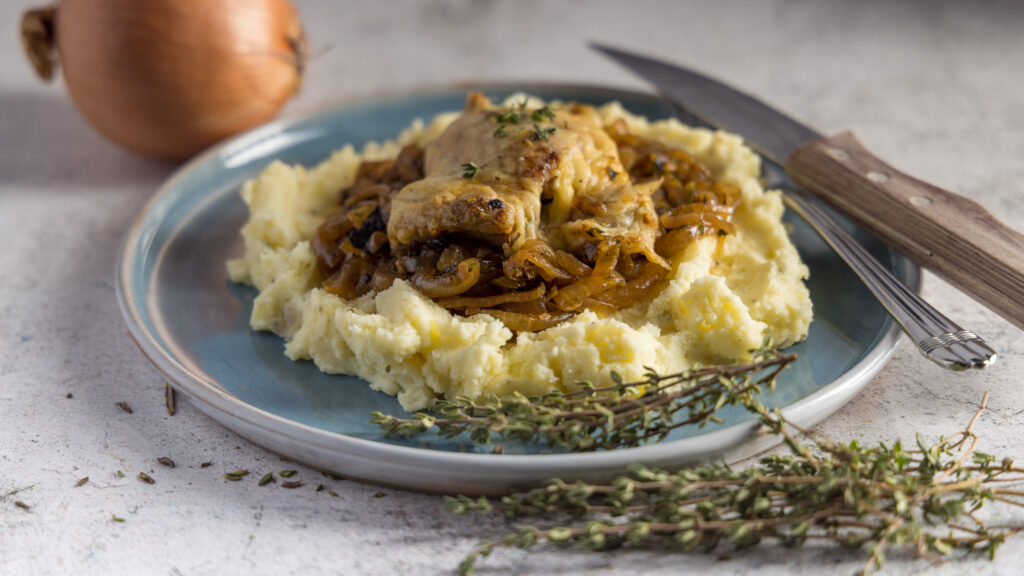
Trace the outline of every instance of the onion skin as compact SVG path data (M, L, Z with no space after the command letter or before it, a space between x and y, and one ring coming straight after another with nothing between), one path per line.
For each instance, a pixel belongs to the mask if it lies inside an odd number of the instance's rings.
M230 135L269 121L299 87L306 54L305 40L298 14L288 0L64 0L57 6L54 25L56 48L70 95L83 116L104 135L125 148L144 155L169 160L182 160Z

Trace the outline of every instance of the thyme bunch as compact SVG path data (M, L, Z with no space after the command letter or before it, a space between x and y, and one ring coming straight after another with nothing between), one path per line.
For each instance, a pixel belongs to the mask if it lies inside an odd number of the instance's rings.
M766 456L750 468L734 469L722 463L698 466L671 473L636 465L607 485L552 480L544 487L507 496L495 508L511 518L542 517L542 525L523 525L499 540L483 542L460 563L459 574L471 574L477 561L499 547L529 548L544 543L602 550L624 546L673 548L685 551L710 551L721 545L741 549L769 540L791 548L813 541L826 541L854 548L867 547L867 560L858 575L880 570L888 547L913 547L921 556L947 556L957 551L982 551L993 557L999 545L1008 537L1024 529L1024 525L986 525L978 511L988 501L1024 507L1024 491L1013 486L1024 482L1024 470L1007 458L1001 459L975 450L979 439L972 430L987 401L987 393L980 409L962 432L929 444L918 435L915 448L907 449L899 442L864 447L857 442L837 443L800 429L749 396L745 406L757 414L768 432L781 435L792 453ZM453 513L490 512L494 508L489 500L447 496L446 508ZM797 440L793 432L806 434L806 440Z
M434 429L446 439L465 433L476 443L486 444L496 439L545 444L555 448L577 451L594 451L637 446L646 442L662 440L675 429L689 425L705 426L709 422L722 422L714 413L726 405L744 405L755 395L773 386L777 376L796 356L765 348L755 351L751 361L742 365L709 366L671 375L660 375L649 369L643 380L626 383L618 373L611 372L612 385L600 387L582 381L580 391L528 397L518 393L506 396L491 395L475 399L465 397L437 402L430 413L420 412L407 419L377 412L371 413L371 420L390 435L411 436Z

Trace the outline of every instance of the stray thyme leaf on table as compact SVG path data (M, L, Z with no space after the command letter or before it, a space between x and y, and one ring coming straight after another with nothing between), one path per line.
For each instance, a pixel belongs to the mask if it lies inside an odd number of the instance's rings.
M169 382L164 382L164 393L165 405L168 416L174 416L176 412L176 397L174 389Z
M500 397L492 395L476 399L461 397L454 400L438 400L431 413L421 412L410 418L400 418L378 412L371 414L371 421L391 435L412 436L435 428L442 436L450 438L466 432L474 442L483 444L495 439L542 442L554 448L563 448L575 451L592 451L637 446L649 441L662 440L676 428L689 425L703 426L710 422L721 422L714 413L724 406L742 404L766 388L772 387L777 376L796 356L762 348L749 363L724 366L709 366L682 373L662 376L650 370L643 381L628 383L615 371L611 375L614 384L600 388L584 381L579 391L528 397L519 393Z
M226 473L222 474L223 478L230 481L235 482L242 480L243 477L249 474L249 470L245 469L240 469L233 472Z
M1024 530L1024 525L987 525L977 511L988 501L1024 508L1024 491L1013 486L1024 482L1024 468L1014 467L1013 461L975 451L979 439L972 430L987 402L987 393L979 410L962 432L930 444L919 436L915 448L907 449L899 442L867 447L855 442L838 443L811 434L802 442L793 433L807 433L750 397L745 407L757 414L768 431L782 436L792 454L767 456L748 469L735 469L723 464L708 464L671 473L635 465L606 485L551 480L545 487L506 496L493 508L515 519L538 516L538 525L521 525L502 539L479 544L459 565L459 574L471 574L477 561L499 547L530 548L543 542L602 551L621 546L710 551L722 545L741 550L768 540L792 548L813 540L866 549L867 559L859 574L868 574L881 568L888 547L913 547L921 556L942 557L956 552L984 552L991 558L1006 538ZM487 498L446 497L446 508L455 514L491 512L492 504Z

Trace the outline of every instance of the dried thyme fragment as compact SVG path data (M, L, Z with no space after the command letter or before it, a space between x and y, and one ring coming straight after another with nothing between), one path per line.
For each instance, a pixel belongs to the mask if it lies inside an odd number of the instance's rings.
M13 502L15 506L22 509L26 511L30 511L31 510L31 506L19 500L16 500Z
M284 470L280 472L279 473L280 476L284 478L289 478L297 473L297 471L292 469L288 469L290 470Z
M288 481L281 484L282 487L288 489L294 489L302 486L303 485L302 481Z
M241 469L233 472L226 473L222 474L222 477L227 480L235 482L242 480L243 477L249 474L249 470L245 469Z
M76 482L75 486L76 488L81 487L88 483L89 481L89 477L84 477L82 478Z
M126 402L120 401L115 403L115 406L119 408L123 411L129 414L133 413L132 409Z
M274 477L273 472L268 472L261 477L258 482L258 486L264 486L272 482L276 482Z
M176 466L175 462L171 459L167 457L157 457L157 462L162 465L171 468L175 468Z
M168 416L174 416L176 412L176 392L169 382L164 382L164 391L165 405Z
M139 472L138 477L141 481L150 485L155 484L155 480L150 476L144 472Z

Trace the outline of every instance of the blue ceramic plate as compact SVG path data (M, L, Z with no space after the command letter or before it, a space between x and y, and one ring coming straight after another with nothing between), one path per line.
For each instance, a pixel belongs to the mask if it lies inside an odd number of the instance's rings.
M751 417L740 410L725 410L723 425L679 430L669 441L637 448L586 454L554 454L542 446L506 445L504 455L491 454L464 441L429 436L406 440L387 439L367 420L372 410L402 414L398 401L351 377L321 374L311 363L294 363L284 356L282 339L247 327L255 290L229 282L224 261L241 254L240 228L248 212L238 193L241 182L258 174L272 159L313 166L344 145L391 138L417 118L428 119L441 112L461 109L467 89L479 90L496 99L521 90L546 99L574 100L597 105L616 99L632 112L654 119L671 116L671 107L650 94L583 86L517 84L473 86L390 96L348 104L307 117L270 124L220 145L185 165L158 191L129 232L121 255L117 284L121 307L130 331L144 353L206 413L242 435L286 457L331 472L380 484L426 491L498 493L556 476L593 480L606 479L634 461L667 468L720 457L739 458L767 448L772 439L757 436ZM892 354L897 338L895 325L848 268L802 221L787 215L794 242L811 271L809 285L816 313L807 341L790 348L800 356L765 401L783 407L790 419L807 426L817 422L846 402L876 374ZM848 227L897 276L916 289L920 280L917 268L853 226Z

